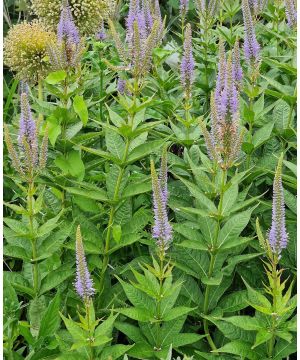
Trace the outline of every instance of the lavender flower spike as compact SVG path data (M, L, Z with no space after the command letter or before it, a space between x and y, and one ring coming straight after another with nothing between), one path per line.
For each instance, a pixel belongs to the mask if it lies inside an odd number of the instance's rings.
M76 270L77 276L76 274L75 288L79 296L85 301L95 294L95 290L93 287L93 281L89 272L86 261L84 250L81 233L80 229L80 225L78 225L76 235Z
M164 151L162 159L162 165L160 174L160 178L158 178L154 165L154 161L151 161L151 174L152 178L153 198L154 220L154 225L152 230L152 234L153 238L157 239L157 244L163 254L168 248L172 240L172 228L168 220L167 209L167 185L166 158L166 151Z
M269 243L272 250L274 254L280 255L282 249L287 247L288 240L288 236L285 223L285 209L283 189L282 182L282 169L283 153L278 162L277 168L275 174L273 185L273 194L272 217L272 223L271 228L268 234Z
M105 29L104 26L104 22L102 18L100 25L99 30L98 32L97 32L95 36L96 40L101 41L105 40L107 36L106 35Z
M244 47L245 57L248 63L251 63L258 64L260 59L259 55L260 51L260 46L256 38L254 26L250 9L248 0L242 0L242 7L244 23L245 34L244 41Z
M65 1L65 2L62 9L60 19L57 30L58 41L61 42L65 40L68 46L74 46L79 45L80 41L80 37L79 32L74 22L70 8L67 1Z
M189 6L189 0L180 0L180 9L181 17L184 19Z
M194 70L195 64L192 52L192 35L191 28L190 24L187 24L185 32L184 46L184 52L181 65L181 82L183 87L185 91L186 97L190 97L191 92L191 88L194 78Z
M296 4L295 0L285 0L285 11L288 24L291 27L297 27L297 13Z
M28 88L23 83L21 90L22 92L20 96L21 98L21 111L19 132L18 139L19 144L22 150L24 151L27 164L27 167L31 169L38 163L38 144L37 135L36 124L32 116L27 94Z

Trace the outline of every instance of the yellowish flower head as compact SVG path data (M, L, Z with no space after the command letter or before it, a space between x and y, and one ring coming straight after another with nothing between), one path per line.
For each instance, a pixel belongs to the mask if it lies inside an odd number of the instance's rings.
M94 35L97 31L101 23L101 19L104 19L108 17L114 6L115 0L69 0L68 3L70 7L74 21L82 36L83 35ZM32 4L32 8L34 12L45 25L46 26L53 31L56 31L60 16L62 5L62 0L31 0Z
M44 29L42 25L36 22L30 23L24 22L13 26L9 31L4 41L4 62L12 71L16 73L16 77L20 79L25 79L28 81L35 81L40 77L46 77L50 70L50 65L47 59L47 46L51 40L55 38L55 34Z

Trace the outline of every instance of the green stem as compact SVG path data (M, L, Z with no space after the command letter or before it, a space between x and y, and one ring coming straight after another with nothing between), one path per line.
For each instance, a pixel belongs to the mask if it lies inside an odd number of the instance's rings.
M276 319L277 309L277 257L275 256L272 260L272 274L273 284L272 288L273 302L273 310L274 316L272 313L272 327L271 329L272 333L272 337L269 342L268 347L268 355L271 360L273 357L273 353L275 342Z
M94 353L92 343L93 343L92 338L93 336L90 324L90 301L92 300L88 299L85 301L85 305L86 311L87 321L89 336L89 341L90 351L89 360L93 360L94 358Z
M160 348L161 344L159 342L160 338L159 336L160 332L161 314L161 301L163 290L163 280L164 276L163 272L164 262L164 250L161 250L159 254L160 265L160 269L159 284L160 284L159 291L159 297L157 301L156 313L157 323L157 329L156 342L157 348Z
M33 273L33 284L34 290L36 297L38 294L38 281L39 277L38 272L38 265L36 262L37 254L36 243L36 239L34 235L34 227L33 223L34 215L33 203L34 197L33 199L34 189L34 184L33 180L30 180L28 186L28 204L29 224L30 232L32 248Z
M38 84L38 97L39 101L43 101L43 80L40 78L39 77ZM38 121L41 122L43 121L43 114L41 113L39 113Z
M99 288L100 295L102 294L104 287L104 282L106 270L109 262L109 255L108 253L110 249L111 231L113 223L113 220L116 209L116 203L118 199L120 187L124 173L125 169L125 165L122 165L119 172L117 180L113 198L113 204L111 208L109 218L106 237L105 241L105 245L103 261L100 281ZM127 138L124 154L122 163L124 164L126 161L128 154L130 141Z
M212 244L212 247L210 251L210 262L208 274L208 278L210 279L213 273L217 255L217 244L220 228L223 204L224 192L225 187L226 183L226 177L227 173L224 168L222 171L222 176L220 194L220 198L218 208L218 218L216 226L216 231L214 240ZM216 350L217 349L211 336L209 331L208 320L204 318L203 320L204 330L207 337L208 342L212 350ZM209 297L211 285L206 285L204 299L204 307L203 309L204 315L208 315Z
M102 123L103 119L103 103L102 99L103 95L103 70L101 67L100 74L100 120Z

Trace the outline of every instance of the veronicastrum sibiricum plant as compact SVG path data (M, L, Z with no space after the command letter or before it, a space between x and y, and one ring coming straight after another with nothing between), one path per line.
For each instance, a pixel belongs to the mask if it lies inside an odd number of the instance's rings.
M99 5L107 1L79 0L32 0L35 16L22 5L18 13L11 1L6 3L4 33L19 29L9 38L13 59L12 73L4 70L4 118L7 146L4 152L4 358L10 360L40 359L121 360L135 359L156 360L259 360L264 359L285 360L296 352L295 337L296 217L296 27L288 24L284 0L269 1L262 10L263 1L249 1L249 11L243 13L242 0L218 1L158 1L154 0L118 1L109 21ZM45 22L57 33L51 35L55 46L62 45L54 62L46 52L48 31L41 37L40 21ZM42 65L45 72L37 73L17 92L22 67L29 58L34 60L24 73L31 75L34 65ZM38 26L9 25L39 15ZM260 47L257 64L253 54L253 33ZM42 164L41 150L43 146L48 161ZM48 132L48 150L42 138ZM262 226L255 229L256 217ZM247 48L251 54L250 63L247 58ZM76 57L82 43L83 52Z

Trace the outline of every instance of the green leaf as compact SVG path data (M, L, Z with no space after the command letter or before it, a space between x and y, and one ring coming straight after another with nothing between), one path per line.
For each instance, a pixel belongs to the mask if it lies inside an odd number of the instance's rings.
M118 308L114 310L132 319L136 320L140 322L144 322L153 321L154 319L153 315L150 314L148 309L132 307L127 307L129 308Z
M191 344L196 342L206 337L206 335L202 335L191 333L181 333L179 334L174 336L172 342L173 347L175 348Z
M173 320L179 317L187 314L192 311L196 309L197 308L191 308L183 306L179 306L177 307L176 307L167 311L167 313L163 315L163 321L168 321Z
M41 325L39 331L39 337L54 336L55 332L59 329L61 319L60 321L59 311L61 298L59 293L56 294L56 295L50 303L41 321Z
M74 277L74 271L71 267L71 263L66 263L57 269L52 271L43 279L41 283L40 294L43 294L52 289L56 287L71 276L73 275Z
M247 307L248 306L247 299L247 291L245 290L241 290L239 291L235 291L223 297L221 301L219 302L218 306L221 307L224 313L229 312L235 312L243 309Z
M228 214L233 206L236 202L238 195L238 184L233 184L225 191L223 199L222 213L223 215Z
M83 342L87 345L88 344L87 335L86 331L82 329L79 325L71 319L69 319L63 316L64 315L60 313L60 315L63 320L68 331L76 342Z
M216 350L213 350L213 352L223 352L236 355L241 356L250 360L259 360L263 359L262 355L254 350L251 349L251 344L248 343L244 341L239 340L235 340L235 341L230 342L221 347Z
M272 133L273 128L275 123L271 122L269 123L268 123L254 133L252 141L255 148L259 147L262 144L269 139Z
M145 157L161 148L161 147L165 142L165 140L153 140L155 141L150 141L144 144L142 144L136 147L130 152L127 160L127 164L129 164L133 163L138 160Z
M66 71L62 70L61 70L50 73L46 78L45 81L49 84L54 85L64 80L66 80L65 79L67 75Z
M105 104L109 113L109 115L110 119L115 126L120 127L126 124L123 118L115 112L106 104Z
M108 201L107 195L104 190L100 189L101 188L91 190L83 189L72 187L65 187L64 189L69 193L71 194L78 195L91 199L104 202Z
M253 349L262 344L269 341L272 337L273 336L272 332L271 332L266 329L261 329L257 332L255 342L251 349Z
M221 229L218 238L218 245L221 246L224 244L227 244L236 239L247 225L250 219L252 212L253 211L255 207L254 207L247 210L245 211L237 214L231 217L225 224Z
M115 360L117 359L124 354L128 352L131 348L135 346L134 344L132 345L126 345L118 344L116 345L112 345L108 347L104 348L104 349L100 356L100 360L114 359Z
M122 197L125 198L131 197L136 195L144 193L149 192L152 190L152 186L151 181L147 179L148 180L137 183L132 183L127 186L123 191L123 193Z
M243 316L235 316L227 318L222 318L222 320L230 323L242 329L247 330L253 331L262 329L263 327L264 329L264 324L259 320L255 317L245 316L247 315Z
M274 108L273 113L273 118L275 122L275 127L280 130L286 129L288 126L289 119L290 107L284 100L279 100Z
M88 110L85 102L83 98L83 96L76 95L74 98L73 103L74 110L81 120L84 126L87 124L88 120Z
M114 131L110 130L111 129L106 129L105 131L105 135L106 145L109 152L115 156L120 160L122 160L124 155L125 149L125 144L121 136Z

